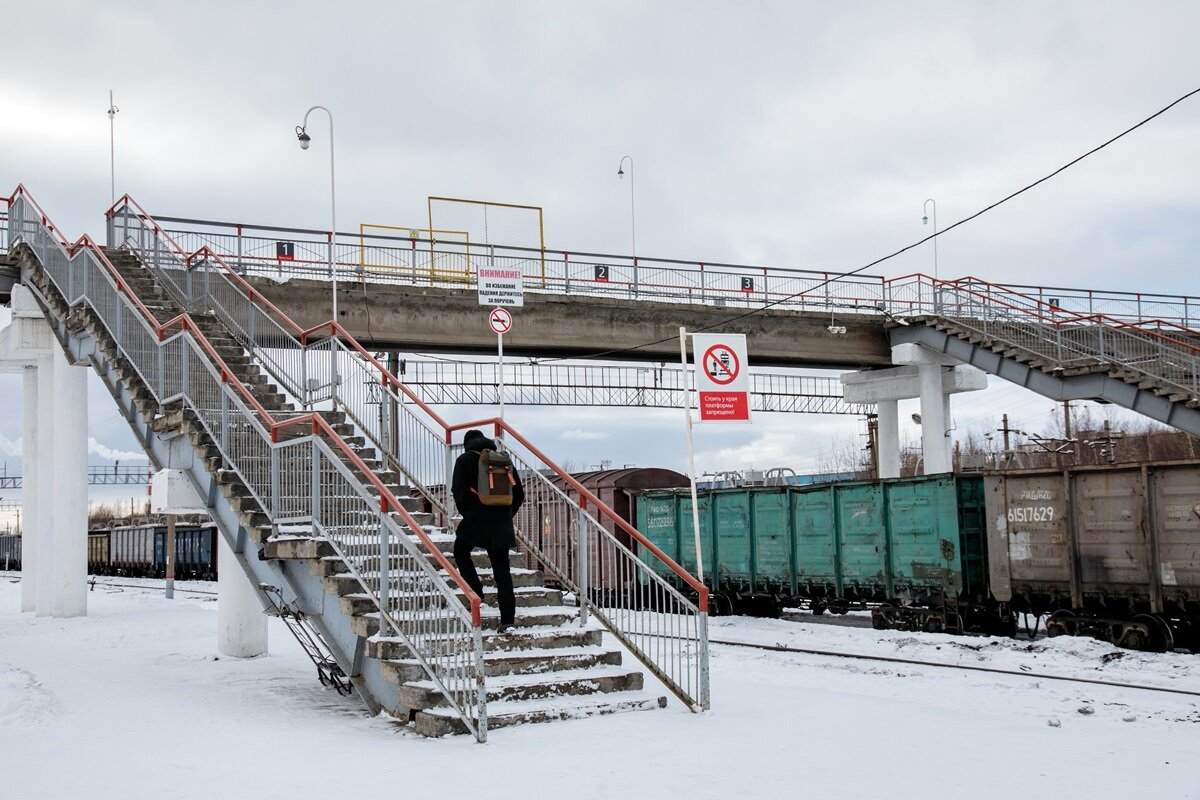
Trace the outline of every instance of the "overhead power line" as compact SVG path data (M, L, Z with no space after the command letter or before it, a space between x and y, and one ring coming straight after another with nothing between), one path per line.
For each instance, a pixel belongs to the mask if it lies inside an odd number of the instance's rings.
M1188 92L1144 119L1037 180L972 214L890 254L876 259L848 272L831 276L815 286L765 303L758 307L700 328L692 332L704 332L733 323L822 288L834 280L855 275L905 253L974 220L1047 181L1133 132L1200 92L1199 87ZM668 337L626 348L615 348L585 355L568 357L572 359L596 359L639 350L672 341L677 337ZM540 363L566 359L566 357L541 359Z

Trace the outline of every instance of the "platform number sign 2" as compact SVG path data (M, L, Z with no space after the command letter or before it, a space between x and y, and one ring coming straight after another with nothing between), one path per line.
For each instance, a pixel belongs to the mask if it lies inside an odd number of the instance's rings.
M276 241L276 258L280 261L293 261L295 257L294 254L294 242L284 241Z
M594 267L594 280L598 282L609 282L610 278L610 265L596 264Z

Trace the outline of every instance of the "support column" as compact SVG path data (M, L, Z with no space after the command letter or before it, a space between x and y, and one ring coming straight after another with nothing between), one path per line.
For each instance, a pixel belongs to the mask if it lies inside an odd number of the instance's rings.
M52 601L54 576L53 571L54 563L53 546L55 510L54 491L55 472L53 400L55 390L52 352L48 351L37 359L36 373L38 399L44 401L28 411L37 416L37 425L40 434L38 443L41 454L37 461L39 492L32 500L37 504L37 529L27 528L27 537L33 539L36 571L34 609L39 616L48 614Z
M898 415L898 400L880 400L877 404L878 465L880 478L900 478L901 467Z
M43 398L38 410L44 416L39 422L40 430L51 431L49 457L41 460L53 462L53 477L44 482L45 507L52 507L53 524L43 527L49 534L40 547L37 615L59 618L87 615L87 368L71 366L60 347L52 349L52 403Z
M267 620L256 589L238 562L238 558L223 536L218 534L218 623L217 644L219 654L245 659L268 653Z
M938 363L924 363L918 365L918 373L920 392L920 405L924 474L929 475L951 471L951 463L948 458L948 449L945 442L947 429L942 377L942 366Z
M24 612L36 611L37 602L37 557L42 521L40 512L42 504L39 492L42 485L40 478L42 444L39 440L38 387L39 371L36 366L23 367L22 447L22 518L24 523L22 541L21 590L20 609Z

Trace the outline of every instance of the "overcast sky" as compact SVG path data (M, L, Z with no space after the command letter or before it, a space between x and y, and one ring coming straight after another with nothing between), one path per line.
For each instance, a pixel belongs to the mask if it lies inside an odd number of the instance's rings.
M630 251L630 185L614 174L623 154L634 158L638 255L848 271L921 238L923 202L934 197L942 228L1051 171L1200 85L1200 4L1193 2L473 2L469 3L61 2L42 0L4 9L6 68L0 72L0 194L24 182L68 236L100 233L110 194L108 91L115 91L116 193L128 192L153 214L321 228L328 221L327 121L314 114L311 151L300 152L293 132L309 105L326 104L335 114L339 227L349 231L361 223L420 225L428 194L542 205L549 248L624 253ZM940 239L940 276L976 275L992 281L1196 295L1200 246L1200 103L1199 96L1035 190ZM512 416L563 460L682 467L681 412L547 414L516 410ZM701 470L754 466L815 467L821 453L853 439L863 426L853 421L764 414L753 427L700 432ZM1016 389L996 388L956 418L963 424L1008 410L1043 428L1050 404ZM91 429L100 448L137 449L103 391L93 393ZM933 269L928 245L871 271L889 277ZM0 448L11 454L21 433L18 415L0 415ZM0 380L4 405L19 404L19 383L7 376Z

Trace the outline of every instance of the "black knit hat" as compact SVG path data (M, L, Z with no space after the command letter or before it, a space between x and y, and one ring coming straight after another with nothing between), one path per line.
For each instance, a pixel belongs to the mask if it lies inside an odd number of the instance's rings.
M475 429L470 429L463 435L463 443L465 444L473 438L487 438L482 431Z

